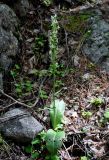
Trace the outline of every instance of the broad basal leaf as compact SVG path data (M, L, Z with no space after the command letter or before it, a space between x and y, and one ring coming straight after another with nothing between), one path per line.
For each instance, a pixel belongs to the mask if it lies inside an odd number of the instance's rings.
M85 156L81 157L81 160L87 160L89 159Z
M45 160L60 160L58 156L56 155L50 155L46 156Z
M109 109L107 109L104 114L104 117L107 119L109 119Z
M59 131L57 132L51 129L49 129L46 135L46 139L45 137L46 142L46 146L48 150L50 153L50 154L55 155L56 155L58 151L61 147L62 145L62 141L65 137L65 132L63 131Z
M62 100L54 100L56 101L51 104L50 113L51 122L54 130L55 129L56 129L58 125L62 124L64 116L65 108L65 102Z
M60 160L58 156L56 155L55 155L51 157L51 160Z

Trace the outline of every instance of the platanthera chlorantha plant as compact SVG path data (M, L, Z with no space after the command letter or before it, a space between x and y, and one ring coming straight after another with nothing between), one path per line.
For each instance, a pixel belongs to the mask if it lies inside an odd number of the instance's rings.
M57 63L58 45L58 39L57 35L59 27L58 24L57 20L57 16L55 15L51 17L52 24L51 25L51 29L49 41L50 53L49 51L51 62L50 69L52 74L53 80L53 96L52 101L50 107L50 119L52 127L51 128L53 129L49 129L46 133L45 131L39 134L40 139L39 140L37 136L32 142L32 145L40 144L40 145L42 148L41 141L45 142L44 145L44 149L45 147L48 151L48 153L45 159L48 160L59 160L58 152L61 148L63 143L63 139L65 139L65 133L63 129L64 116L65 108L65 104L63 100L56 99L55 96L56 77L57 69ZM32 157L35 157L36 159L37 153L37 152L32 149ZM34 147L33 145L32 148ZM46 147L45 145L46 143ZM41 153L41 150L40 151Z
M65 133L62 125L64 120L65 104L63 100L56 100L55 97L55 88L57 68L57 63L58 45L58 37L57 37L59 26L58 27L57 15L55 15L51 17L52 22L51 27L50 37L49 39L50 53L49 51L51 62L51 67L53 78L53 98L52 102L50 106L50 118L52 126L53 129L49 129L46 134L45 140L46 142L46 147L49 153L49 156L46 157L46 159L51 160L59 160L58 153L58 152L62 146L62 142L65 137Z

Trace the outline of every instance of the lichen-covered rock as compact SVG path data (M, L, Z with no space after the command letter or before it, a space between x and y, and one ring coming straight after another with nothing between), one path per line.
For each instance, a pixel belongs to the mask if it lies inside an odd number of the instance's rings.
M7 31L10 31L15 32L16 29L18 25L18 19L16 15L12 9L6 5L4 4L0 4L0 28L2 28Z
M89 21L90 21L90 25L91 35L88 37L83 46L83 52L90 60L96 64L98 64L103 68L109 71L109 57L108 59L109 55L109 23L104 17L104 16L100 10L96 9L92 9L91 13L90 11L91 17Z
M11 31L9 32L6 31L1 28L0 29L0 63L3 70L8 71L9 67L12 65L13 61L13 60L17 54L18 52L18 41L16 37L15 37Z
M18 27L18 20L16 15L13 10L6 5L4 4L0 4L0 66L5 73L8 71L9 71L10 66L13 64L15 57L18 53L19 49L19 46L18 41L16 37L14 35L15 32L17 27Z
M4 136L8 137L15 140L15 141L22 142L29 142L39 133L43 130L43 126L32 116L31 117L30 113L24 110L17 108L15 109L14 109L5 113L0 119L0 121L3 123L0 123L0 132L2 132Z

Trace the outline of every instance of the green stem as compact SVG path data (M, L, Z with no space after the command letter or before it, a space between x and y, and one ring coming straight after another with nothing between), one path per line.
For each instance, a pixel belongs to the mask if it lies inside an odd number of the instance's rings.
M56 70L56 54L54 52L53 56L53 60L52 58L53 62L52 60L53 72L53 103L54 115L56 114L55 101L55 90L56 76L56 72L55 74ZM54 118L54 122L55 124L55 120Z
M56 75L57 67L56 63L57 59L58 47L58 39L57 35L59 27L58 24L57 20L57 16L55 15L51 17L52 21L51 28L52 26L50 37L50 42L49 40L50 44L50 50L51 62L51 66L53 78L53 93L52 97L53 103L54 115L56 114L55 101L55 93L56 87L55 89L56 85Z

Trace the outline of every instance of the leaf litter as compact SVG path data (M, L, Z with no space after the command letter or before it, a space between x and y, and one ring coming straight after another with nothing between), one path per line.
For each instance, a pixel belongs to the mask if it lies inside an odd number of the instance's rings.
M62 150L60 151L61 159L70 160L82 160L81 156L82 157L89 157L89 160L99 160L97 159L105 160L109 160L109 122L103 120L105 111L109 108L109 75L99 69L99 67L95 66L84 56L81 56L80 52L73 56L73 60L74 64L70 67L74 69L70 73L66 74L65 78L62 78L64 85L61 90L59 94L59 98L64 100L67 105L65 113L65 129L67 136L67 141L65 141ZM40 34L40 28L36 29L40 25L40 20L38 20L34 12L33 15L29 14L30 18L28 18L29 22L24 25L21 29L22 34L24 41L22 48L23 57L22 60L23 64L22 69L23 72L28 74L36 67L42 69L44 68L44 65L47 65L44 59L49 57L43 57L42 62L36 61L36 60L32 51L32 47L33 43L32 43L35 39L36 35ZM62 46L60 45L60 62L68 63L68 56L64 55L67 50L63 47L63 43L65 46L65 41L62 41ZM36 114L43 120L44 124L49 128L47 125L49 121L48 117L49 115L47 108L41 110L41 115L40 113ZM72 34L68 34L68 45L74 49L73 47L78 45L78 40L72 40ZM15 152L19 151L17 159L27 159L23 153L21 149L17 148L18 146L11 147L14 148ZM41 100L38 104L39 106L46 105L50 103L50 95L48 95L48 100ZM48 93L51 89L50 82L46 82L43 87ZM34 90L38 90L39 85L35 80L34 85ZM39 23L36 28L30 29L30 25L36 26L35 25L36 20ZM84 117L82 113L88 114L89 111L92 115ZM45 39L48 38L45 31L44 33ZM34 14L33 22L30 20ZM61 33L60 39L62 39L63 33ZM14 155L14 157L18 154L14 154L10 156L11 157ZM44 15L48 16L48 12ZM44 14L41 15L41 19ZM39 79L40 82L43 79ZM98 103L97 100L101 100ZM4 155L1 155L4 159ZM7 159L14 159L12 158L7 158ZM96 106L94 102L96 102ZM35 96L35 91L34 94Z

